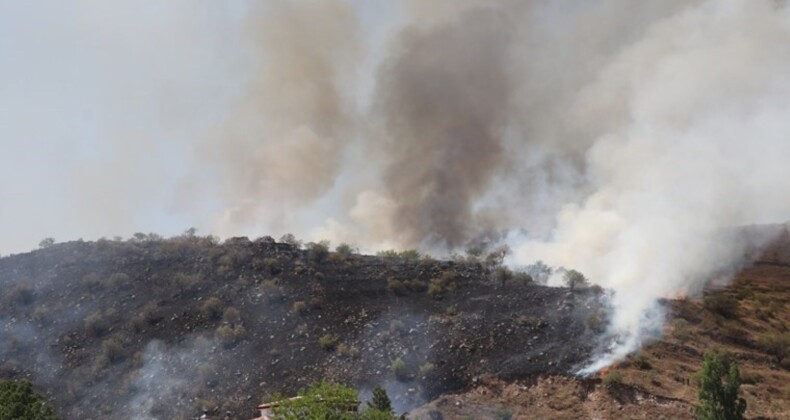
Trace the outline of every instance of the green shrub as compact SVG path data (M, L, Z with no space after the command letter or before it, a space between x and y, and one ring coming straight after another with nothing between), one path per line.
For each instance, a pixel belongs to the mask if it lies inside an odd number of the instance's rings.
M392 361L390 367L390 371L395 375L398 380L402 380L406 379L406 365L402 358L399 357Z
M218 370L216 365L210 364L201 364L198 368L198 374L200 382L204 383L208 388L213 388L220 383L219 382L217 376Z
M457 288L456 280L456 276L454 272L450 271L444 271L440 276L439 280L442 286L448 291L453 291Z
M390 260L394 260L398 258L400 254L396 251L391 249L389 250L385 250L377 252L377 257L378 257Z
M483 246L479 245L469 245L465 250L468 260L473 261L478 261L485 251Z
M528 273L519 271L520 272L515 272L513 277L515 282L523 284L530 284L534 283L534 280L532 276Z
M376 386L372 392L372 400L367 402L367 404L370 409L386 413L391 415L395 412L392 407L391 401L386 392L382 387Z
M781 365L784 360L790 356L790 333L787 332L783 333L768 333L759 337L758 342L761 348L767 353L775 357L777 363Z
M223 313L223 321L227 323L234 324L240 321L241 317L240 312L234 307L230 307L225 309Z
M406 287L406 288L414 292L422 292L426 291L428 287L425 283L424 281L417 279L411 279L413 280L408 280L403 283Z
M680 341L681 345L684 345L691 337L688 327L688 323L685 319L679 318L674 320L673 325L673 329L672 333L673 337Z
M218 338L225 347L231 347L236 344L246 336L246 329L240 324L233 325L227 324L223 324L216 329L215 332L216 337Z
M755 316L759 319L766 321L771 318L775 317L777 311L782 308L782 302L773 299L769 296L763 295L758 295L755 304Z
M440 299L446 291L452 291L456 289L455 274L451 271L444 271L439 277L431 280L428 287L428 295L435 299Z
M337 351L340 356L351 358L355 359L359 357L360 351L357 347L343 343L342 343L337 346Z
M178 273L174 276L173 281L176 285L181 293L190 290L196 286L201 283L202 279L199 275L195 274Z
M400 320L392 320L390 323L389 330L392 335L401 334L405 331L405 324Z
M124 353L124 348L121 340L115 337L112 337L107 339L102 342L102 356L111 363L117 362L123 359Z
M615 388L621 384L622 384L624 379L623 375L621 371L617 369L609 369L604 375L602 379L602 383L606 388L611 389Z
M303 301L295 301L292 305L292 309L294 313L300 314L304 314L307 310L307 303Z
M151 325L156 324L162 321L164 317L158 309L158 306L154 303L150 302L144 306L139 314L142 318L145 323Z
M506 245L502 245L491 252L487 255L485 259L485 263L487 267L492 268L500 266L503 264L505 257L511 253L511 249Z
M312 261L318 263L325 261L329 254L329 241L324 240L316 243L309 243L307 246L308 258Z
M565 274L565 282L571 291L584 287L588 284L588 281L584 275L580 272L575 270L568 270Z
M401 281L391 276L387 281L387 289L397 295L402 296L406 294L406 285Z
M527 316L520 314L515 317L516 322L521 325L534 329L545 327L547 325L545 321L541 318L534 316Z
M631 356L631 361L634 367L641 370L649 370L653 368L646 353L640 351Z
M335 252L343 258L344 260L347 259L356 252L356 250L346 243L341 243L335 248Z
M266 269L273 275L277 274L282 270L280 260L275 257L269 257L264 259L263 260L263 264Z
M435 368L434 364L433 364L429 362L425 362L424 364L420 365L419 370L419 376L424 378L425 377L429 375L433 372Z
M736 363L732 360L727 360L712 352L705 352L702 369L696 376L700 384L699 395L699 405L695 407L695 416L701 420L738 420L743 418L746 407L746 401L738 396L740 384L740 374ZM726 377L726 382L721 380Z
M421 256L421 254L415 249L410 249L402 251L398 254L399 258L406 261L415 262L419 260Z
M298 249L302 247L302 241L297 239L293 234L287 233L280 238L279 242L288 244Z
M24 380L0 380L0 419L51 420L55 420L58 418L54 413L52 406L33 390L31 382Z
M277 279L267 279L262 281L258 288L261 295L266 301L271 303L278 302L282 301L284 297L284 292L282 288L277 283Z
M723 293L716 293L705 297L703 304L705 309L726 318L735 318L737 315L738 301L734 296Z
M333 350L337 347L338 338L331 334L326 334L319 338L319 343L322 349L329 351Z
M343 385L323 381L297 393L302 398L293 398L287 399L276 396L274 398L280 402L273 409L273 419L282 420L319 419L348 420L361 417L354 412L359 404L357 393L353 388Z
M84 323L87 330L92 336L97 337L101 336L105 334L109 328L109 322L99 311L85 318Z
M597 332L603 332L604 323L599 314L591 313L585 320L585 325L591 330Z
M441 299L442 295L444 289L438 281L437 279L433 279L430 283L427 290L427 294L431 297L435 299Z
M207 319L214 320L219 319L222 314L223 310L223 304L221 300L215 297L210 297L204 301L200 308L201 315Z
M601 286L597 284L594 284L589 287L589 291L593 294L597 296L603 294L604 290Z

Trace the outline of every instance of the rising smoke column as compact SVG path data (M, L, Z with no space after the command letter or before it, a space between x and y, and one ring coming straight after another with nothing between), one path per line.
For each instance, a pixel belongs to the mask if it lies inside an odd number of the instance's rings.
M519 263L537 260L579 269L597 283L614 290L615 315L610 331L622 338L590 370L607 364L635 349L646 332L656 330L663 320L654 303L659 297L697 291L705 281L736 269L746 248L755 244L720 233L735 226L788 220L790 204L783 191L790 191L790 177L783 157L790 155L788 100L790 65L787 7L782 2L733 0L721 1L680 0L638 5L626 0L570 1L556 2L407 2L406 19L375 52L381 59L375 71L370 109L354 109L348 105L357 87L342 80L354 77L363 43L351 5L340 1L277 3L250 21L258 64L244 98L220 131L226 140L219 144L230 193L221 226L281 226L295 220L292 215L330 193L341 194L341 211L320 234L343 233L328 239L350 238L369 249L384 243L438 249L457 248L491 230L523 232L510 238ZM341 173L359 171L350 177L369 181L344 184ZM355 161L343 150L352 144L360 147Z
M383 122L382 140L386 156L384 182L386 195L396 203L392 223L406 245L425 241L453 246L462 245L476 226L471 204L489 187L493 173L503 160L502 138L507 120L511 86L507 67L508 47L511 40L511 22L502 9L481 7L465 11L455 19L429 27L414 25L403 30L394 46L392 56L382 64L377 84L375 113Z
M643 37L618 53L599 74L598 80L581 91L571 114L605 123L606 130L596 137L586 157L587 172L594 189L583 201L568 203L557 217L557 225L551 241L527 241L517 250L520 260L541 258L555 264L577 267L603 286L614 289L615 312L610 331L621 338L603 356L581 372L590 373L637 349L646 332L657 329L663 320L655 302L661 297L698 291L707 279L737 270L746 249L765 240L749 243L727 229L738 226L787 220L790 216L790 199L782 192L790 191L790 171L785 161L790 151L790 13L787 8L773 2L731 1L702 3L654 24Z
M360 50L357 19L352 6L341 0L323 1L274 1L252 6L246 29L250 50L244 63L249 66L250 76L245 82L241 99L234 106L227 121L218 128L206 158L220 167L229 206L218 222L219 233L240 231L240 226L254 225L261 229L276 230L288 220L297 209L308 206L331 188L338 172L345 145L352 136L351 89L343 83L354 74Z

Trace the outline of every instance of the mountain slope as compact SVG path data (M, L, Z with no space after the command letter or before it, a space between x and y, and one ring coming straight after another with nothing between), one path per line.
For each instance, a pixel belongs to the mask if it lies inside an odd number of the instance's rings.
M322 252L321 247L305 250L265 238L253 242L241 237L218 244L210 238L187 236L164 240L142 237L129 241L71 242L0 259L0 283L5 291L0 309L1 375L5 377L29 377L53 400L58 412L68 418L105 418L112 415L164 418L197 416L203 411L229 413L231 418L249 418L265 394L289 392L320 379L338 380L366 390L380 383L386 387L401 411L448 391L466 389L479 377L525 378L540 374L563 373L584 362L595 344L595 334L582 321L600 305L590 292L569 293L566 289L511 282L502 285L491 280L491 272L480 263L461 263L393 256L387 258Z
M574 418L604 419L623 418L646 419L691 419L698 389L694 374L701 368L702 354L709 350L723 352L739 364L742 379L741 396L748 402L746 418L775 419L790 419L790 360L777 358L775 343L772 351L767 345L773 339L784 337L783 352L790 351L790 238L786 231L751 265L741 270L725 288L712 285L698 298L665 301L671 318L664 330L663 335L612 369L622 374L622 381L609 386L600 378L578 378L570 376L546 375L537 380L521 381L503 381L497 378L489 378L466 392L445 395L413 412L415 417L429 418L441 414L446 418L496 419L508 415L518 419L551 418Z

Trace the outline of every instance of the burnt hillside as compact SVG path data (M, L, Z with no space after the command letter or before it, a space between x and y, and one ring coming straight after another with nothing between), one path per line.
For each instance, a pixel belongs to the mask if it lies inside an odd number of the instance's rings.
M0 259L0 284L4 290L0 307L0 377L29 377L53 402L64 418L99 419L114 415L161 418L190 418L205 410L248 419L265 394L289 392L322 378L347 382L364 390L379 384L386 386L398 408L406 409L448 391L466 389L488 374L507 379L531 378L539 374L565 373L586 360L595 342L588 315L599 307L590 291L571 292L512 280L503 284L493 281L491 268L475 262L452 262L406 256L375 257L302 248L264 238L254 241L238 237L219 244L214 239L188 235L166 240L142 235L128 241L70 242Z
M486 378L463 392L446 394L410 414L426 417L431 413L440 413L446 418L496 419L508 415L515 419L551 418L596 419L694 419L694 407L698 402L699 383L696 378L705 351L715 351L738 362L741 382L740 396L747 401L746 419L789 419L790 414L790 231L787 225L773 225L751 230L770 231L773 242L752 257L752 263L742 268L723 286L713 281L701 295L666 301L668 319L662 335L611 368L599 378L581 378L558 375L541 377L536 380L503 381L496 378Z

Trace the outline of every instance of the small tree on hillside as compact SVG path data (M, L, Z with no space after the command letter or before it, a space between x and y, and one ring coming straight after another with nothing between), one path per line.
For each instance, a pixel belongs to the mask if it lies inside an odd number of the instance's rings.
M335 252L340 255L343 259L347 259L348 258L353 254L357 252L357 250L355 249L350 245L346 243L341 243L335 248Z
M296 248L301 248L302 244L302 241L297 239L294 235L290 233L286 233L280 238L279 242L288 244Z
M725 360L713 352L705 352L702 370L697 374L700 382L699 397L700 404L695 409L695 414L698 419L705 420L738 420L743 419L746 408L746 401L738 396L740 384L740 375L736 362L729 360ZM727 378L723 383L722 378Z
M497 267L502 266L506 257L511 254L511 248L507 245L502 245L491 252L486 256L485 261L486 266L490 269Z
M469 245L466 249L467 258L473 261L477 261L482 255L484 253L484 249L483 246L479 245Z
M17 381L13 380L0 380L0 419L19 419L42 420L56 420L57 418L52 407L33 391L31 382L24 380Z
M312 243L307 244L308 255L309 259L315 262L320 263L326 259L329 254L329 241L324 240L316 243Z
M55 244L55 239L51 237L46 237L48 238L45 238L39 242L39 247L43 249L51 246Z
M581 272L574 270L570 270L565 273L565 281L571 291L572 291L580 287L584 287L588 282L585 276Z
M505 286L506 282L513 278L513 273L508 267L501 266L496 269L494 276L503 288Z
M372 400L367 403L369 408L375 410L391 414L395 413L394 412L390 400L385 390L381 386L376 386L373 390L373 395Z

